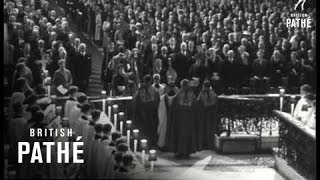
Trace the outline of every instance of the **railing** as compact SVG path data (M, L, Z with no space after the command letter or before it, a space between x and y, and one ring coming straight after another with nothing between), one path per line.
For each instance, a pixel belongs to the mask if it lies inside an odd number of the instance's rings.
M232 132L243 132L249 134L255 134L259 136L266 134L273 135L277 133L278 127L278 119L272 112L273 110L280 109L280 94L268 94L266 95L239 95L223 96L219 96L219 110L218 110L220 118L219 128L220 132L219 135L224 132L227 132L227 136L230 136ZM300 95L283 95L283 101L282 110L286 112L291 112L291 104L296 102Z
M274 111L274 114L280 119L279 124L279 133L278 156L283 159L293 168L304 177L309 180L316 180L316 138L315 131L311 129L307 128L299 121L293 118L290 114L278 111Z

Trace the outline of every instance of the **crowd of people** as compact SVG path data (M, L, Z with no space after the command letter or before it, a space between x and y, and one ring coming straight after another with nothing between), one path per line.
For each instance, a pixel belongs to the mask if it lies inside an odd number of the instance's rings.
M126 176L133 171L134 158L130 153L128 146L118 132L112 132L112 123L100 124L101 112L91 106L85 94L88 89L91 74L92 58L85 43L69 27L70 20L76 23L78 32L86 34L97 46L102 47L104 56L101 65L101 82L106 90L115 96L132 95L134 99L133 114L136 125L150 141L150 146L161 148L175 153L177 157L186 157L199 150L212 149L213 144L212 134L217 133L217 94L266 93L281 86L287 89L287 93L298 93L301 85L306 83L316 88L316 36L315 25L308 29L294 28L286 28L284 21L294 9L293 1L288 2L271 0L255 2L250 0L233 1L195 0L182 1L172 0L125 0L121 1L111 0L59 0L55 2L64 9L65 13L59 12L45 0L35 1L27 0L4 1L4 21L7 26L5 68L5 80L10 98L8 118L10 146L12 154L17 156L17 141L44 141L40 138L29 138L25 133L31 128L47 128L51 126L64 129L67 125L75 130L75 136L84 136L84 158L87 163L83 165L53 163L47 166L17 164L18 177L33 177L42 176L66 178L84 177L103 178ZM295 116L310 127L315 128L315 97L309 85L301 88L302 97L296 108ZM70 95L63 107L63 117L67 117L68 123L64 124L63 118L56 112L54 104L49 96L53 94L59 96ZM308 8L306 12L315 20L315 8ZM16 156L10 159L16 164ZM76 141L73 137L65 141Z
M178 87L182 79L186 78L192 81L194 86L199 90L206 79L210 81L216 92L221 93L265 93L272 89L276 89L280 86L286 87L290 93L298 93L300 84L309 84L316 88L316 74L315 47L316 43L315 34L315 23L312 24L312 28L286 28L285 21L294 11L294 1L263 1L256 3L248 0L238 1L153 1L149 0L133 1L70 1L65 5L72 17L85 24L81 28L99 46L103 47L105 56L103 61L101 78L105 88L114 90L116 85L127 87L131 84L137 83L147 74L160 74L160 83L167 83L167 79L170 74ZM315 8L309 7L306 13L315 20ZM118 78L112 79L116 73ZM122 94L117 91L116 95Z

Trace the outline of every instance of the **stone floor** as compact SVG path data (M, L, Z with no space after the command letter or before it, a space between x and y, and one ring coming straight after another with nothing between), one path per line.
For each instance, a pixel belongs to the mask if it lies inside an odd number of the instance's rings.
M273 169L274 161L273 156L269 154L252 154L224 155L218 154L214 151L202 151L191 155L190 159L177 159L173 157L173 153L157 152L158 158L153 172L150 171L148 163L146 165L148 172L148 177L151 179L183 179L224 180L258 180L283 180L285 179Z

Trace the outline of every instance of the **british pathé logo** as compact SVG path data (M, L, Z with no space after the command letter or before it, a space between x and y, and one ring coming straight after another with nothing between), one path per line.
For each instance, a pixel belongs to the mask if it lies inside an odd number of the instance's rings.
M305 4L307 0L298 0L294 7L295 12L290 14L290 17L286 19L286 24L287 28L311 28L311 24L312 20L310 16L307 13L301 12L298 11L304 11L305 9ZM298 8L299 7L301 8Z

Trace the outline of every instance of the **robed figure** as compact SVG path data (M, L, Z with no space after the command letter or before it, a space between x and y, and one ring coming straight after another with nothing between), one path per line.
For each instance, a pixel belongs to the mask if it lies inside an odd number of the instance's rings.
M212 149L214 147L213 138L215 133L216 135L217 131L218 122L217 103L217 97L216 93L212 90L211 85L209 81L205 81L203 85L203 87L198 97L199 107L200 107L199 112L199 117L197 123L197 137L199 151L200 150Z
M159 94L151 85L152 80L149 74L144 77L144 84L139 88L134 100L135 103L134 108L135 108L134 112L135 112L134 119L137 124L136 124L139 129L141 129L143 136L148 137L149 140L150 138L150 145L155 147L157 138L156 139L157 134L158 114L158 107L160 99Z
M188 80L184 79L181 83L181 88L174 98L172 104L172 109L169 116L168 120L167 135L168 148L170 152L174 152L176 155L176 157L188 157L191 153L195 153L197 149L196 130L195 128L197 124L198 105L196 99L196 97L192 90L188 84Z

